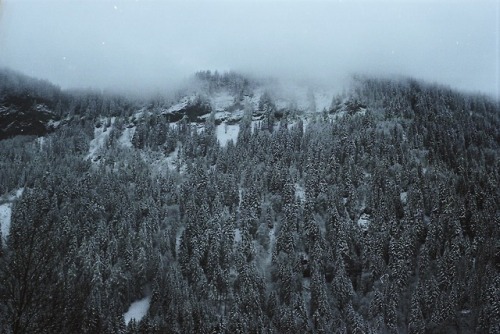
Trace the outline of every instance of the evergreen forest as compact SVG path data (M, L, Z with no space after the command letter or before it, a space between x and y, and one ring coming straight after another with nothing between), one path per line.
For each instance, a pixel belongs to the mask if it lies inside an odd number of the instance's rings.
M293 103L281 106L272 90L259 90L263 82L234 73L197 72L196 98L185 100L186 89L168 97L137 98L92 91L65 91L47 82L2 69L0 73L0 206L4 215L0 237L0 333L428 333L500 333L500 105L494 99L412 79L356 78L348 90L331 96L331 104L322 110L303 110ZM222 118L210 98L225 91L232 99ZM143 316L128 319L125 315L132 303L144 299L148 305ZM221 140L234 131L231 140Z

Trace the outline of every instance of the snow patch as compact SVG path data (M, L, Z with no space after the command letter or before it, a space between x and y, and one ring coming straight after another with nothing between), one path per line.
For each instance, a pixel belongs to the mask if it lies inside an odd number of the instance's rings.
M41 136L43 137L39 137L35 140L36 142L39 146L39 150L42 151L45 143L45 137Z
M115 117L111 117L111 126L107 127L105 126L107 119L101 120L101 126L94 129L94 139L92 139L90 143L89 152L85 159L87 160L95 158L100 150L104 145L108 137L109 137L110 131L115 120Z
M180 143L178 143L178 144L173 152L168 155L164 160L164 161L169 169L172 170L176 170L177 166L179 162L178 161L179 149Z
M238 243L242 241L242 239L241 230L239 228L235 228L234 231L234 242Z
M401 192L400 195L400 200L402 204L407 204L407 192Z
M260 129L262 124L262 120L252 120L251 123L251 133L253 134Z
M239 131L239 124L231 125L226 124L228 123L223 123L221 124L216 126L216 135L220 145L223 147L225 147L229 141L233 141L233 143L236 143Z
M305 194L305 190L302 186L297 183L295 183L295 197L301 201L301 202L305 202L306 197Z
M125 321L125 322L128 326L128 324L133 318L137 322L139 322L146 314L149 308L151 299L150 297L146 297L144 298L136 301L131 304L127 312L123 314Z
M365 214L362 214L357 223L360 228L364 231L365 231L368 229L370 222L370 217L369 215L364 213Z
M45 113L54 114L52 110L51 110L44 104L37 104L35 107L36 111L40 113Z
M56 128L59 127L60 123L61 125L61 121L57 121L49 120L49 123L48 121L47 125L52 128Z
M20 197L23 193L24 192L24 188L20 188L16 190L15 193L15 197L16 199Z
M0 206L0 222L1 230L2 242L5 242L9 233L11 223L12 203L6 203L1 205Z
M265 264L268 266L271 265L272 261L272 257L273 251L275 247L276 242L275 227L273 227L269 232L269 252L265 260Z
M366 114L366 108L360 108L359 111L356 112L356 115L365 116Z
M177 233L176 236L176 242L175 249L177 256L178 256L180 248L181 240L183 233L185 229L184 228L180 228Z
M25 188L20 188L7 195L0 197L0 202L6 202L0 205L0 227L2 238L2 244L5 243L9 234L11 223L12 206L14 201L18 199L22 194Z
M119 139L119 143L122 147L131 148L132 148L132 139L136 129L136 127L133 127L129 128L125 128L122 133L122 134Z

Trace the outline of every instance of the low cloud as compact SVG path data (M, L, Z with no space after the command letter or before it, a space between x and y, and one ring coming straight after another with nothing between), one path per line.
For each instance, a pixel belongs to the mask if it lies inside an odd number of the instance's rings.
M445 84L464 90L479 91L493 95L498 93L498 58L498 3L494 1L397 2L393 1L148 1L69 1L3 0L3 16L0 6L0 64L39 77L48 79L64 87L91 87L101 89L144 91L163 90L201 69L235 70L260 75L310 79L337 82L352 73L380 75L405 75Z

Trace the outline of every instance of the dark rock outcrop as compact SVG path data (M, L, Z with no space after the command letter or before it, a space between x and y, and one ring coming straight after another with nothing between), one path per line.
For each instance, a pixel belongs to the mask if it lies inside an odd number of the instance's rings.
M12 137L18 135L33 135L42 136L54 130L59 124L59 118L43 103L38 103L27 106L25 101L21 98L16 101L4 101L0 105L0 140Z

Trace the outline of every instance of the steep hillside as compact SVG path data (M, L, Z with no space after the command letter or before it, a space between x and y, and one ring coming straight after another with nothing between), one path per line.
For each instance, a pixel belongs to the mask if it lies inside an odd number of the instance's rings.
M8 332L123 333L339 333L488 333L500 329L500 242L500 111L498 101L412 80L360 79L344 94L252 80L233 73L223 74L199 72L192 86L171 96L139 101L88 93L69 95L64 125L40 138L18 136L0 141L0 194L8 198L9 228L0 256L0 328ZM20 188L19 198L8 197Z

